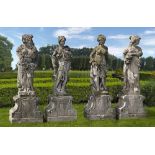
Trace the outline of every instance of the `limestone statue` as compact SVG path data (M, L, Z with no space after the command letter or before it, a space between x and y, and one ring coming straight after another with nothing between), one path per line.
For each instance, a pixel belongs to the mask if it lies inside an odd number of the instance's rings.
M17 50L17 54L19 58L19 63L17 64L18 68L18 76L17 80L18 88L18 94L27 95L34 95L35 92L33 86L33 81L34 71L37 66L37 60L38 52L34 44L32 39L33 37L32 35L28 35L26 34L22 36L22 40L23 44L19 46Z
M90 74L92 89L92 94L91 94L87 104L86 104L84 112L84 115L86 118L94 120L97 119L113 118L113 113L111 107L111 97L108 93L106 86L106 79L107 67L108 49L109 48L104 45L105 44L106 38L104 35L100 34L99 36L98 34L97 40L99 44L93 50L90 55L90 61L91 65Z
M142 54L142 50L138 45L139 43L141 38L139 36L133 35L134 36L130 36L130 42L129 47L125 49L123 53L124 55L124 66L123 70L124 76L124 83L125 81L124 92L126 94L140 94L139 77L140 61L140 57L141 57L143 53Z
M15 103L14 107L10 109L9 114L10 114L9 117L10 122L19 122L17 123L26 122L43 122L43 116L39 110L38 107L39 99L36 95L35 91L33 87L33 83L34 71L37 66L37 60L38 52L34 44L33 39L33 35L25 34L22 36L22 40L23 44L19 46L17 50L17 54L19 58L19 61L17 65L18 67L17 83L18 91L18 95L14 96L13 99Z
M59 36L58 38L58 42L59 44L57 48L54 51L52 55L52 62L54 70L54 77L55 81L54 92L53 94L49 94L48 99L48 104L45 110L44 119L45 122L54 121L72 121L77 119L77 113L74 109L72 105L72 102L73 98L71 95L67 94L65 88L68 81L68 73L70 69L71 65L71 51L69 47L70 46L65 46L65 44L66 38L63 36Z
M59 95L63 95L66 94L65 88L68 80L68 73L70 69L71 63L71 51L69 47L70 46L65 46L65 44L66 38L64 36L60 36L58 37L58 41L59 45L58 46L53 53L52 58L52 62L54 70L54 76L56 81L55 82L55 93Z
M104 44L106 40L106 37L102 34L98 36L97 40L99 44L94 48L90 55L91 70L90 71L91 82L93 91L99 92L99 91L103 93L107 93L107 89L105 84L106 82L107 63L108 51L107 45L106 47Z
M136 35L133 35L129 37L130 41L129 47L125 49L123 53L124 55L124 65L123 69L124 79L124 86L123 90L122 95L120 95L118 104L116 110L116 115L117 119L131 117L141 117L145 116L143 105L144 96L140 95L140 84L139 79L140 61L140 57L143 55L142 50L138 45L141 39L140 37Z

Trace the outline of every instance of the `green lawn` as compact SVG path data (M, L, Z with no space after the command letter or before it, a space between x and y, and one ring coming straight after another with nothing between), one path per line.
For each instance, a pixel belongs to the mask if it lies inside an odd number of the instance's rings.
M106 120L90 121L83 117L84 104L83 103L87 102L88 98L91 93L90 84L90 78L89 71L69 71L69 81L67 85L67 90L69 94L73 96L74 107L77 111L78 117L76 121L68 122L61 122L39 123L33 123L11 124L8 119L9 115L9 110L14 104L12 99L17 93L17 72L8 72L0 73L0 127L7 126L27 126L32 127L30 126L46 127L50 126L56 127L61 126L70 127L90 127L109 126L113 127L118 126L147 126L147 127L151 126L155 126L155 106L149 107L145 107L147 114L146 118L136 119L114 120ZM47 98L48 94L52 94L53 87L53 80L51 79L52 71L35 71L34 85L35 89L40 100L39 104L42 112L47 102ZM141 72L140 75L141 94L145 96L144 105L155 105L155 72ZM123 82L117 78L114 78L112 75L113 72L109 71L107 75L107 82L106 84L109 90L110 95L113 97L112 103L117 103L117 95L122 89ZM115 106L115 104L112 105Z
M10 108L0 108L0 127L155 127L155 107L145 107L146 113L147 111L147 115L145 118L135 119L114 120L94 120L94 121L84 118L83 115L84 104L74 104L74 107L77 111L78 117L76 121L62 122L58 122L40 123L24 123L18 124L20 123L15 123L11 124L8 119L8 113ZM43 112L43 108L44 108L42 105L41 109Z

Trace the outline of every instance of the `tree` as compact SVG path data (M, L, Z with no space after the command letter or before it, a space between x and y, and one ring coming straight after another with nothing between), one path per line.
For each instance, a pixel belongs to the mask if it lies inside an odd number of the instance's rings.
M45 62L45 54L42 54L41 59L41 70L45 70L46 69Z
M38 54L38 58L37 67L38 70L42 70L42 62L41 64L42 60L42 55L40 54Z
M145 60L145 65L144 69L147 70L151 71L154 70L154 58L150 56L151 57L147 57Z
M13 47L13 44L5 37L0 35L0 71L5 71L12 70L11 65L12 59L13 61L11 51Z
M145 66L145 58L142 57L140 62L141 66L141 70L144 70Z
M155 70L155 59L154 57L153 64L153 70Z
M48 69L52 68L51 56L49 54L45 54L45 63L46 69Z
M71 48L72 55L71 66L72 70L88 70L90 69L89 56L93 49L94 48L87 48L85 47L81 49L75 48ZM48 45L44 47L42 47L39 49L39 53L40 57L38 61L39 66L38 69L44 69L42 68L49 69L52 67L51 58L50 58L53 52L57 46L58 45ZM108 69L111 70L115 70L117 67L118 69L122 68L123 64L123 61L120 59L114 56L109 54L108 59Z

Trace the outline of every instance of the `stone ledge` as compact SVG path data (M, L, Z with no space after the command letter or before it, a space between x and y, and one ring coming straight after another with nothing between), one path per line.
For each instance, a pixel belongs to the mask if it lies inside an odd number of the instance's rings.
M91 95L89 100L85 107L84 112L84 116L89 119L94 120L104 119L109 118L114 118L114 116L111 106L111 96L109 95Z
M26 96L22 97L18 96L14 96L13 98L15 103L14 107L10 109L9 114L9 119L11 123L16 122L20 122L18 123L25 122L43 122L43 116L41 112L40 112L38 108L39 98L35 96Z
M143 101L145 98L145 97L141 95L124 95L120 97L119 100L118 104L116 108L116 119L127 118L136 118L145 117L146 115L145 110L144 112Z
M73 97L71 96L55 96L49 95L48 100L48 105L45 110L44 119L45 122L52 121L67 121L76 120L77 118L77 113L75 109L73 109L72 105L72 101Z

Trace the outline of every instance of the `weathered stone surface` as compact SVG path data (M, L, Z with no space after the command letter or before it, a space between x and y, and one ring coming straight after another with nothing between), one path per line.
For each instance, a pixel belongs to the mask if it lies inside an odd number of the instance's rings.
M26 122L43 122L43 116L39 110L38 108L38 104L39 100L38 97L34 96L14 96L13 101L14 99L15 105L14 107L10 109L9 114L10 114L9 117L10 122L19 122L17 123Z
M108 47L104 45L106 40L106 38L104 35L100 34L97 38L98 44L93 50L90 55L90 62L91 66L90 73L91 82L92 90L92 94L85 108L84 112L84 116L88 118L93 120L109 118L113 118L113 115L111 107L111 97L108 93L106 86L106 79L107 67Z
M58 46L54 51L52 54L52 63L54 70L54 75L53 75L55 80L54 85L55 83L54 88L54 94L57 95L64 95L68 94L66 92L66 85L68 81L68 73L70 69L71 65L71 60L72 54L70 48L70 47L65 45L66 38L63 36L58 36L58 41L59 45Z
M91 63L90 75L91 81L92 91L96 93L97 92L103 92L101 91L105 92L107 91L106 84L106 79L107 67L108 47L104 45L106 40L106 37L104 35L100 34L97 38L98 44L93 50L90 55L90 65Z
M73 109L72 104L72 96L55 96L49 95L48 100L48 105L45 110L45 113L44 120L48 122L51 121L69 121L76 120L77 118L77 114L75 110Z
M38 103L39 101L33 86L33 83L34 71L37 66L38 51L37 50L33 41L33 35L28 34L24 34L22 37L22 42L24 43L20 45L16 51L19 58L19 61L17 65L18 67L17 85L18 89L18 95L13 97L14 103L15 101L15 106L12 108L11 108L9 112L10 114L9 116L10 122L43 122L43 118L41 113L38 109Z
M92 120L102 119L109 118L114 118L113 111L111 107L111 96L109 95L91 95L89 100L85 107L84 116L89 119Z
M71 65L71 51L68 45L67 47L65 44L66 39L65 36L58 36L58 42L59 44L52 54L52 63L54 70L54 93L53 95L49 95L48 100L48 105L45 110L44 119L44 121L71 121L77 119L77 115L75 110L73 109L72 104L72 96L68 95L66 91L66 85L68 81L68 73L70 69Z
M24 34L23 36L22 34L22 40L23 44L22 44L18 47L16 52L18 56L19 60L18 64L17 62L18 69L17 84L18 90L18 94L21 95L35 95L35 93L33 85L34 70L36 69L37 65L38 52L33 41L33 35L28 34Z
M145 113L143 105L143 101L145 98L144 96L140 95L126 95L122 96L119 100L118 105L116 112L116 118L118 119L125 118L134 117L132 118L136 117L134 118L140 117L144 117L145 115Z
M118 119L130 117L140 117L145 116L145 114L143 106L143 102L144 98L140 93L139 73L140 65L140 57L143 55L142 50L138 45L140 41L141 38L138 36L134 35L129 37L130 41L129 47L125 49L123 55L124 53L124 65L123 69L124 77L124 87L122 93L122 95L120 95L118 104L116 110L116 118Z

